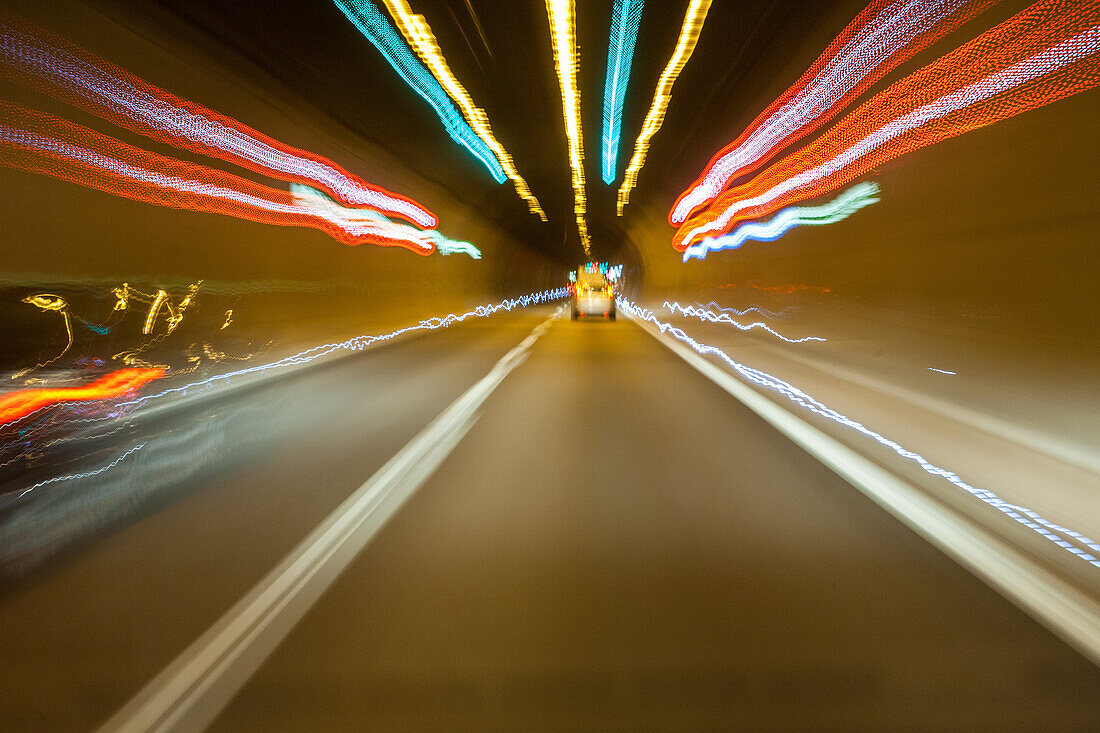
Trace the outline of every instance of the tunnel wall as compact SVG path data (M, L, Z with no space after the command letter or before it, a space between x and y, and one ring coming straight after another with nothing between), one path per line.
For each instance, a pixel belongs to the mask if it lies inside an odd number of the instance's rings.
M0 169L0 200L4 200L4 264L0 270L7 292L7 341L32 339L45 322L16 300L25 291L80 287L91 297L83 316L94 321L109 304L108 289L125 281L149 291L162 286L178 298L191 282L204 280L194 312L207 308L208 325L214 325L224 309L233 308L235 329L253 327L255 337L287 344L381 330L551 285L550 270L538 255L507 236L452 193L404 166L400 160L297 99L263 71L186 28L143 25L133 17L116 18L111 8L81 3L47 4L16 1L9 10L100 55L168 91L228 115L276 139L332 159L368 181L413 198L438 214L440 231L453 239L470 241L483 251L481 261L461 255L423 257L401 249L344 245L313 229L271 226L218 215L183 211L136 202L54 179L7 168ZM265 180L228 164L188 154L132 134L65 105L4 82L5 97L26 106L56 114L140 147L179 158L194 160L258 180ZM471 175L485 175L471 160Z
M776 299L776 294L754 287L809 288L788 294L786 302L823 308L848 302L921 319L964 319L983 330L1007 336L1023 334L1045 345L1078 353L1092 346L1082 335L1097 332L1094 318L1100 307L1100 291L1095 284L1095 248L1100 211L1095 193L1100 187L1100 154L1095 143L1096 120L1100 114L1100 95L1094 89L897 158L862 179L880 184L880 201L833 225L795 228L773 243L749 241L739 249L713 253L704 261L683 262L670 243L673 230L665 219L677 193L649 191L628 209L626 230L645 258L647 299L674 297L705 302L721 292ZM790 65L729 119L729 141L800 73L828 40L823 35L792 49ZM977 34L986 25L967 28L922 54L874 88L872 93ZM700 170L694 162L668 174L686 186ZM842 189L803 205L832 200ZM694 156L704 163L717 146ZM1008 15L1016 5L1009 3L997 12Z

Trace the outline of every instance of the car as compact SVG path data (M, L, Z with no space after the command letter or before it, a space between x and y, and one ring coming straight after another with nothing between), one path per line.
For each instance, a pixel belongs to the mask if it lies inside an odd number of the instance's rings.
M574 321L583 316L601 316L606 317L611 321L616 321L615 287L602 272L593 268L578 268L576 280L573 286L573 294L571 316Z

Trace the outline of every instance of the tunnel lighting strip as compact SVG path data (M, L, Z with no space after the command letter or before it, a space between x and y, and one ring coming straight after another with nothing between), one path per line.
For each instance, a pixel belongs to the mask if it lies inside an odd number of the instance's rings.
M418 230L406 224L392 221L379 212L371 209L347 207L341 205L330 198L323 192L301 184L290 183L290 191L295 203L312 210L326 212L333 221L346 221L344 228L351 228L363 222L376 222L404 233L416 240L427 236L441 255L465 254L474 259L481 259L481 251L470 242L451 239L436 230Z
M871 438L903 458L918 464L927 474L944 479L1048 540L1064 550L1100 569L1100 544L1079 532L1051 522L1029 508L1010 503L992 491L975 487L966 482L953 472L935 465L919 454L908 449L820 402L796 387L767 373L739 363L718 347L698 342L679 328L658 319L650 311L622 298L618 298L618 308L630 315L653 325L663 334L668 334L703 356L711 355L720 359L748 382L778 393L800 407Z
M726 312L716 312L693 305L682 306L677 302L664 301L663 307L669 310L671 314L679 313L685 316L695 317L702 321L708 321L712 323L732 325L742 331L748 331L758 328L766 331L781 340L792 344L810 342L826 342L825 338L812 336L793 339L782 335L764 323L759 321L748 324L743 324L735 320Z
M486 144L474 131L455 107L450 98L433 75L417 58L404 42L401 36L390 24L383 13L369 0L334 0L335 4L348 19L380 53L412 90L425 100L437 115L451 138L485 165L497 183L503 183L507 177L500 163Z
M513 183L517 194L525 201L530 212L537 215L543 222L547 221L546 214L515 166L511 156L494 136L485 111L475 105L469 93L453 74L424 16L414 13L406 0L384 0L386 6L405 39L453 101L461 110L467 122L481 140L491 149L504 173Z
M370 207L425 228L435 227L439 221L431 211L409 198L370 184L324 157L287 145L252 129L238 121L167 92L94 55L23 20L0 14L0 75L65 102L126 129L174 147L217 158L258 173L322 189L348 205Z
M755 119L738 138L717 153L692 185L680 195L669 215L670 224L678 226L695 210L713 200L732 179L746 174L765 162L777 152L819 129L886 74L1001 0L875 0L859 13L798 80Z
M617 214L622 217L625 205L629 202L630 191L635 187L638 175L645 161L651 140L663 124L667 107L671 99L672 87L693 52L711 4L711 0L691 0L684 19L674 52L659 78L653 100L635 144L633 153L617 195Z
M774 242L792 229L801 226L820 226L843 221L855 212L880 200L876 195L880 188L873 182L863 182L848 189L832 201L815 207L790 207L782 210L767 222L746 222L731 233L720 237L710 237L688 247L683 254L684 263L692 258L703 259L711 252L738 248L748 241Z
M429 318L412 325L382 334L357 336L340 342L329 343L313 347L270 363L257 365L209 377L202 380L166 389L157 393L114 404L114 413L106 417L75 419L67 422L80 423L90 423L113 419L122 411L139 407L151 401L171 395L187 395L205 391L215 384L226 383L243 376L307 364L340 351L361 351L375 344L392 340L407 333L445 328L472 318L484 318L502 312L556 301L567 297L570 292L568 288L563 287L530 293L514 298L505 299L495 304L480 305L462 313ZM13 421L18 422L37 415L49 407L67 405L71 402L59 402L40 407Z
M1067 12L1067 4L1059 0L1041 0L997 27L898 82L849 114L815 141L773 165L748 183L725 192L709 207L686 221L673 238L673 247L680 252L702 238L727 231L741 221L766 215L789 203L829 193L891 159L1100 85L1100 1L1092 0L1074 6L1077 12Z
M590 239L586 221L586 194L583 140L580 118L579 95L576 78L578 61L576 48L574 0L546 0L546 5L551 37L554 63L561 93L571 172L571 183L574 195L574 210L579 236L586 256L591 260Z
M315 228L348 245L399 246L422 255L432 254L435 246L427 231L362 219L354 221L295 202L290 192L272 188L221 171L148 152L67 121L0 103L0 165L57 178L140 202L191 211L226 215L266 224ZM6 123L18 120L20 127Z
M615 180L621 129L622 114L639 27L645 0L615 0L612 16L604 94L602 153L602 181L610 186Z

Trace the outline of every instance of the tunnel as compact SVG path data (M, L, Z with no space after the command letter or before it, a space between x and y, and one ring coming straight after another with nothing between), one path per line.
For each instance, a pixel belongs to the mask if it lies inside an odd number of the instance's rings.
M0 305L0 730L524 730L1027 730L1100 730L1100 146L1100 2L1092 0L78 0L0 4L0 193L4 239Z

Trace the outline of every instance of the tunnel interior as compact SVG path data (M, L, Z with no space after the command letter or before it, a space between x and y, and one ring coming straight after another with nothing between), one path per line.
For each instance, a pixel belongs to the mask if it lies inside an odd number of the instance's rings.
M0 682L0 729L659 729L1100 729L1100 359L1097 224L1100 220L1100 4L1094 0L533 0L75 0L59 3L7 0L0 11L0 232ZM585 266L612 274L577 279Z

